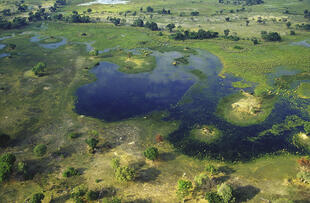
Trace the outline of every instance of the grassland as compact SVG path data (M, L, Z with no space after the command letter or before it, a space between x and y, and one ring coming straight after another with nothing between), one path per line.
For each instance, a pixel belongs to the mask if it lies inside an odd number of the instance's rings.
M166 121L166 112L155 112L151 114L118 122L109 123L74 113L75 92L78 87L96 79L87 71L97 63L104 60L118 64L123 71L131 73L147 71L154 69L155 60L152 56L133 55L129 57L125 49L147 48L165 51L172 50L191 52L193 48L204 49L219 57L223 65L221 75L230 74L242 78L243 82L234 83L235 87L248 87L249 82L255 85L255 96L261 96L270 91L276 91L276 87L268 82L268 74L275 74L278 66L296 70L304 74L303 80L309 79L310 49L302 46L292 46L292 42L302 41L310 38L310 33L297 30L295 37L288 34L295 28L288 29L283 21L272 22L272 18L287 19L294 24L306 22L302 15L304 8L310 7L310 1L266 0L264 6L259 5L247 7L245 12L237 13L230 13L231 9L236 10L242 6L226 5L219 5L217 0L203 1L176 0L158 1L131 0L128 5L95 5L84 7L76 6L88 0L68 1L69 5L59 11L66 15L75 10L81 12L89 8L93 9L89 15L93 18L100 18L101 23L75 24L48 22L45 29L40 29L40 22L18 30L1 31L0 37L15 33L15 37L3 40L1 44L17 44L16 48L12 50L4 49L0 53L9 52L11 57L0 58L0 131L10 135L13 140L9 147L0 149L1 153L12 152L17 156L17 161L25 161L35 173L33 179L24 181L14 174L9 181L0 185L0 202L22 202L35 192L44 192L45 196L44 202L48 202L52 199L56 202L72 202L70 192L75 186L83 184L90 189L115 188L117 196L128 202L180 202L176 195L177 180L181 178L193 180L196 175L205 172L205 166L210 163L226 169L212 181L214 185L226 181L242 194L238 202L261 202L265 200L273 201L282 198L305 202L310 199L309 186L298 182L295 178L298 168L296 160L301 156L284 152L277 155L265 155L258 159L245 163L227 163L220 161L195 159L177 152L166 140L161 143L156 143L155 136L159 134L165 138L179 127L179 121ZM155 21L163 28L169 23L174 23L182 29L196 30L202 28L220 32L227 28L242 38L237 42L225 39L175 41L169 38L170 33L164 29L163 36L146 29L126 26L138 18ZM139 172L136 182L121 183L114 178L110 160L115 157L119 157L122 164L133 166ZM255 46L248 38L259 37L262 30L279 32L283 38L282 42L262 42ZM37 34L48 39L44 43L58 42L62 36L69 40L67 44L56 49L45 49L38 44L30 42L30 38ZM239 125L248 125L263 121L269 114L275 102L273 98L264 100L263 108L267 109L259 119L245 119L240 123L233 117L227 119ZM96 154L88 154L85 142L92 130L98 131L99 149ZM154 162L145 160L142 153L147 146L157 146L160 152L159 160ZM111 16L124 18L124 11L138 11L136 16L127 13L125 26L114 26L106 23L106 17ZM29 70L40 61L47 63L47 74L41 78L36 76ZM65 179L61 174L69 165L83 171L81 176ZM91 45L98 51L116 47L116 51L90 56L83 43L95 42ZM239 94L224 99L220 105L225 107L222 116L227 115L232 103L241 99ZM49 149L44 157L36 157L32 151L35 145L43 142ZM156 11L163 8L172 10L169 16L152 13L140 12L140 7L146 8L151 5ZM214 141L208 133L200 132L204 127L193 130L194 138L207 142ZM302 83L294 89L300 97L308 98L309 83ZM26 4L47 7L54 1L25 0ZM12 2L1 0L0 9L12 7ZM189 198L188 202L202 201L202 193ZM67 136L71 132L81 133L80 138L72 139ZM258 24L255 19L259 16L266 19L266 24ZM199 11L200 15L194 18L188 14L192 11ZM208 79L199 72L193 72L201 79ZM134 68L129 71L123 68L129 64ZM282 14L288 6L291 14ZM249 26L245 26L245 18L250 20ZM231 22L224 21L227 16L231 18ZM223 14L216 13L223 8ZM235 49L236 45L243 49ZM180 12L186 13L181 17ZM18 35L23 32L27 34Z

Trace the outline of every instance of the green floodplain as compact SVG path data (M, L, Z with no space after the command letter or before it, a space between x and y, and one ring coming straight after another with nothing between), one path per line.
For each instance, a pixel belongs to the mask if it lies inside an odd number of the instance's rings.
M0 0L0 202L147 202L278 202L310 202L310 0L142 0L26 0L20 1Z

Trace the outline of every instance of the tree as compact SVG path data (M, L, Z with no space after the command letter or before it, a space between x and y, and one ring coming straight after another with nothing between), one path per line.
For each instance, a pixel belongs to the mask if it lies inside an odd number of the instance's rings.
M133 26L142 27L144 26L144 23L142 19L137 19L133 22Z
M281 41L281 37L279 33L275 32L271 32L267 33L266 31L262 31L261 34L262 38L266 41Z
M90 190L87 194L87 199L93 201L98 199L100 194L98 193L100 192L96 191Z
M177 195L178 195L182 198L183 198L189 195L193 187L192 182L188 180L182 180L182 179L178 181L177 191Z
M155 10L151 7L149 6L146 8L147 12L153 12Z
M231 21L230 20L230 17L226 17L225 20L227 22Z
M246 20L246 26L248 26L250 22L249 20Z
M290 28L291 26L291 22L287 22L286 24L287 28Z
M29 203L41 203L44 198L45 197L43 193L37 193L33 194L33 195L30 200Z
M47 146L43 144L40 144L36 146L33 151L37 156L41 156L45 155L47 150Z
M79 171L76 169L72 167L68 167L65 171L64 170L63 177L70 177L80 175Z
M252 41L254 45L257 45L258 43L258 39L254 37L250 39L252 40L250 41Z
M40 62L32 68L32 72L33 71L35 75L40 76L44 75L46 67L46 64L42 62Z
M146 22L145 27L146 27L152 30L153 31L157 31L158 30L158 26L157 23L153 22L149 23L151 22Z
M229 35L230 31L229 29L225 29L224 32L225 37L227 37Z
M148 159L153 161L157 159L159 155L159 152L157 148L155 147L150 147L146 149L143 154L144 154L144 156Z
M222 183L219 187L218 185L218 190L217 192L219 196L223 199L224 203L228 203L236 201L235 200L234 196L233 198L232 190L231 186L227 185L226 183Z
M199 12L198 11L194 11L189 14L192 16L199 16Z
M175 28L175 24L171 23L172 24L169 24L166 26L169 30L171 33L174 28Z
M91 7L90 9L89 7L87 10L88 13L91 13L92 11Z

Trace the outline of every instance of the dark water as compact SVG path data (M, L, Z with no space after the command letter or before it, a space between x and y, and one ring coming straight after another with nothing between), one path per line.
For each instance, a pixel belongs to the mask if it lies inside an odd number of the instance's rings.
M291 145L286 137L266 137L253 142L250 138L257 138L258 133L270 128L275 123L283 122L286 116L291 115L301 115L301 110L292 106L289 99L279 98L271 114L262 124L243 127L233 125L216 116L215 113L219 100L226 96L239 92L241 90L232 86L232 82L240 80L227 74L225 78L217 76L222 68L221 63L218 58L205 51L198 50L198 54L189 56L189 65L174 66L170 64L176 59L183 55L177 52L167 52L165 53L153 52L157 62L157 66L152 72L136 74L127 74L117 71L117 66L110 63L104 62L90 71L96 75L97 79L95 82L81 87L77 90L77 96L76 109L77 113L102 119L109 121L116 121L146 114L155 110L168 110L170 113L168 120L178 120L182 122L180 128L168 136L168 140L180 151L188 155L200 158L207 157L232 161L237 160L246 160L264 153L274 152L278 150L285 149L295 151L295 147ZM222 132L222 136L217 142L209 144L194 139L189 136L190 131L194 128L202 125L214 125ZM189 72L194 69L198 69L207 77L197 77ZM253 88L246 88L245 91L253 91ZM308 100L305 105L309 104Z

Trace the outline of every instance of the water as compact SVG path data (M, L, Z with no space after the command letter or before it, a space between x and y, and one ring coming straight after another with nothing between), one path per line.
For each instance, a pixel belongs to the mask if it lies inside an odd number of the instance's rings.
M298 42L293 42L292 45L304 46L305 47L310 47L310 43L306 42L308 41L306 40Z
M96 4L125 4L129 2L130 1L118 0L96 0L96 1L80 4L78 5L81 6L86 6Z
M39 43L39 47L40 46L47 49L55 49L59 48L59 47L67 44L67 39L63 37L61 37L62 41L54 43ZM35 36L30 38L30 42L38 43L39 42L47 38L39 38L41 37L37 35Z
M280 97L268 118L260 124L244 127L234 125L216 116L216 110L220 99L240 91L240 89L232 87L232 83L241 79L228 75L224 78L218 76L222 68L221 63L217 57L205 51L198 50L198 54L189 56L189 64L176 66L171 65L174 59L183 56L178 52L171 52L161 53L153 51L152 55L156 57L157 64L155 69L150 73L127 74L117 71L118 65L102 62L90 71L98 77L95 82L80 87L76 93L77 97L76 108L77 113L110 121L117 121L143 115L156 110L169 110L169 117L164 119L181 121L180 128L168 136L168 140L180 151L188 155L200 158L206 157L229 160L247 160L264 153L269 153L284 149L296 151L294 146L290 144L285 136L260 138L256 139L261 132L272 127L273 124L282 122L289 115L301 115L300 109L294 107L289 100ZM190 136L190 130L203 125L213 125L222 132L222 136L214 143L208 144L195 139ZM292 71L280 69L271 77L294 74ZM198 68L206 77L197 77L189 72ZM309 100L302 100L306 104L310 104ZM253 88L246 88L247 91L253 91ZM251 141L251 137L257 141Z
M118 67L117 65L106 62L101 62L100 65L90 71L98 78L96 82L83 86L77 90L77 96L76 111L81 114L95 117L103 119L107 121L113 121L120 120L148 113L155 110L161 110L168 109L179 101L185 93L195 82L197 80L195 76L185 71L181 68L177 68L171 64L174 57L180 55L180 54L173 52L162 54L156 51L156 56L158 60L157 67L150 73L128 74L117 71Z
M10 56L10 54L8 53L2 53L1 55L0 53L0 58L2 58Z
M5 44L0 44L0 50L4 49L6 46Z

